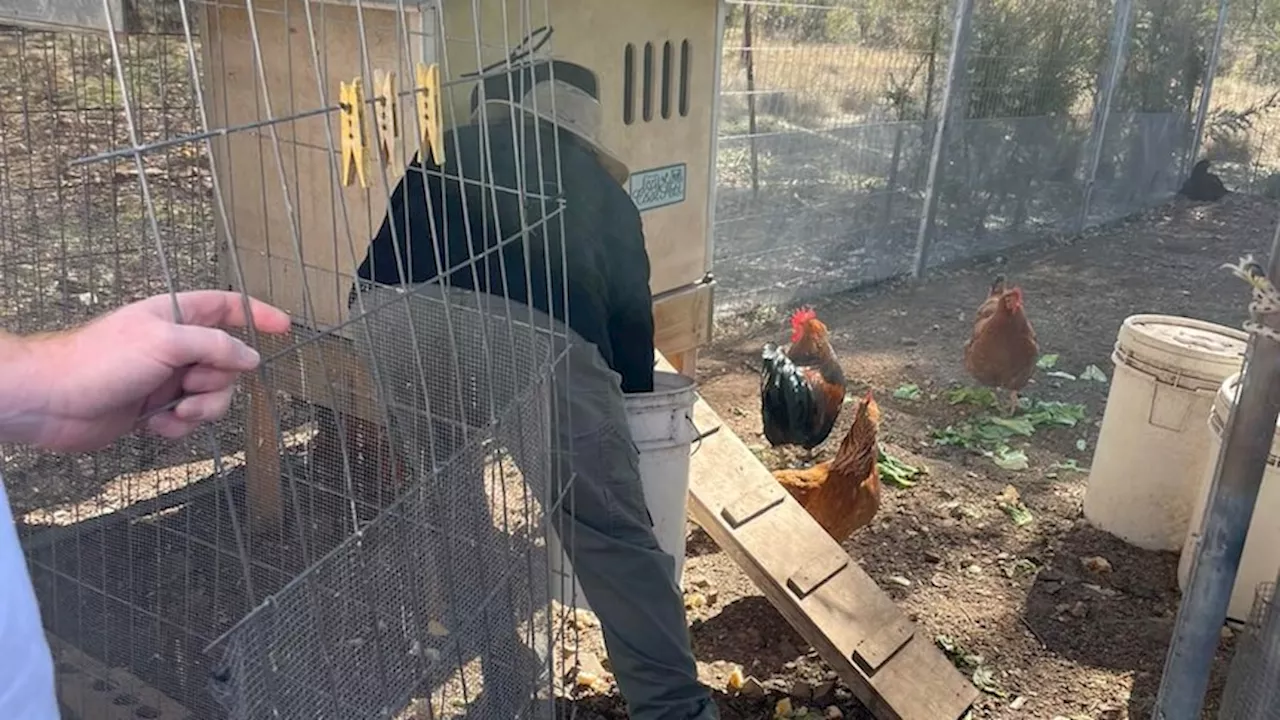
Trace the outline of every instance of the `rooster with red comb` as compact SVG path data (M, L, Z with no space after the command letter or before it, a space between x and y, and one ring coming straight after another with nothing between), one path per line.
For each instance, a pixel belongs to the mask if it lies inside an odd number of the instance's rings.
M789 319L792 330L790 345L780 348L772 343L766 344L762 352L761 390L762 416L765 437L773 446L798 445L811 452L829 436L843 405L846 389L845 376L829 340L828 329L811 306L795 310Z

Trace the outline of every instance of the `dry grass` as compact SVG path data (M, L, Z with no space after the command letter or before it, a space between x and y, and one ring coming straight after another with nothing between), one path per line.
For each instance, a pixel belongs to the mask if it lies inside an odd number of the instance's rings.
M812 129L829 129L861 123L888 119L889 104L885 97L892 81L901 83L911 79L908 89L914 97L924 98L926 74L920 69L927 60L927 52L822 43L791 44L785 41L763 40L753 45L755 92L758 114L767 117L760 132L786 128L790 123ZM722 80L721 135L745 133L747 128L747 82L745 64L741 57L742 39L739 30L726 33Z

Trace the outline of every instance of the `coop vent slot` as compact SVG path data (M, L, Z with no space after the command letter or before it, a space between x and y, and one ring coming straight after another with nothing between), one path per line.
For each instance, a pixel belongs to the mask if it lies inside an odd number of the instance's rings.
M662 119L669 119L671 115L671 96L672 90L671 86L673 66L673 49L670 40L663 43L662 66L660 111Z
M680 41L678 68L674 42L669 40L661 42L661 70L655 67L658 61L655 42L646 42L643 47L639 82L641 95L640 102L640 116L644 122L651 122L655 119L654 105L658 106L658 114L663 120L671 119L677 112L680 117L688 117L690 101L691 47L688 39ZM626 43L623 54L622 105L623 124L630 125L636 123L637 61L636 44ZM660 72L660 78L655 78L656 72Z
M635 68L635 48L633 44L627 43L624 49L623 107L623 124L630 125L634 123Z
M691 57L691 50L689 41L686 38L681 44L680 78L679 83L679 115L682 117L687 117L689 112L689 88Z
M645 122L651 122L653 117L654 67L654 50L652 42L646 42L644 46L642 87L642 117Z

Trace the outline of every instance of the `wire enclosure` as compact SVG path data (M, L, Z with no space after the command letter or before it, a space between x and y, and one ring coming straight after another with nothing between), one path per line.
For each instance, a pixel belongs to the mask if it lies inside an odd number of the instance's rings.
M105 34L0 27L0 83L20 88L0 100L0 315L10 331L71 327L109 309L156 293L234 287L291 311L296 327L286 339L246 334L265 359L225 421L181 444L131 436L102 452L72 458L6 448L2 468L60 672L66 717L92 716L93 703L133 706L138 716L333 718L545 717L557 712L558 682L576 662L574 611L550 600L545 537L574 480L556 459L572 449L555 434L568 423L564 389L571 383L565 325L521 302L542 291L547 307L566 307L559 133L552 123L481 117L475 146L452 139L472 122L465 100L481 79L518 88L519 71L556 52L544 0L444 2L197 1L126 4L127 29L108 11ZM517 261L528 291L516 298L505 283L490 284L486 302L427 284L409 293L354 285L354 274L405 172L420 174L420 186L454 188L439 205L425 192L407 199L438 221L404 255L427 253L453 276L495 277ZM419 70L439 69L444 156L424 168L406 166L430 147L419 102ZM343 183L344 118L359 115L365 178ZM443 233L475 238L465 256L443 256ZM359 79L363 96L359 114L339 89ZM534 54L521 56L521 40L546 35ZM378 122L398 130L384 155ZM406 228L390 223L393 244L408 243ZM396 74L392 94L381 92L386 72Z

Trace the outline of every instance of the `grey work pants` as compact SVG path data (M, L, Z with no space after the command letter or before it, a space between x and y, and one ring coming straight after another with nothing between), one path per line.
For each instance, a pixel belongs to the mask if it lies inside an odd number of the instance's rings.
M548 315L499 297L430 283L402 288L377 287L362 295L367 319L356 329L357 343L390 405L391 439L405 456L416 482L434 471L442 478L440 512L456 521L451 557L478 558L448 574L456 602L485 599L476 612L489 639L480 648L486 695L520 683L512 658L522 656L509 595L494 591L501 547L511 536L496 532L484 487L484 453L474 450L477 436L494 436L514 459L525 481L547 511L546 521L559 532L588 602L599 616L611 664L632 717L641 720L717 720L718 713L707 689L698 683L680 591L673 579L673 559L658 547L641 488L637 455L627 424L619 376L608 367L596 347Z

